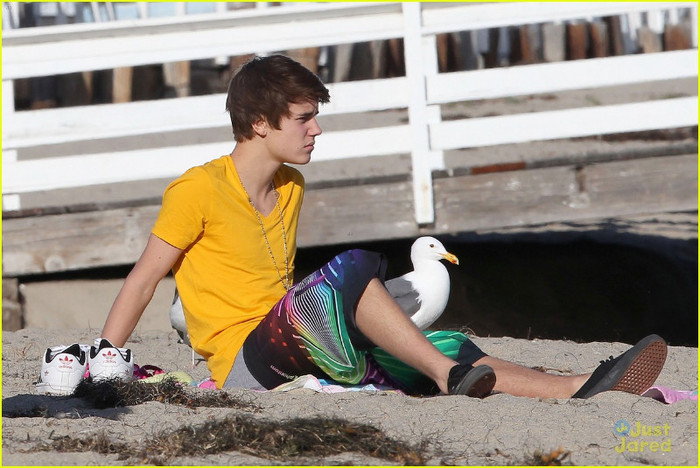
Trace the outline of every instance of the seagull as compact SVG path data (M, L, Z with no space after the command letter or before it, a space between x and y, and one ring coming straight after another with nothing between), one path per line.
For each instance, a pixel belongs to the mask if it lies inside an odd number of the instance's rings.
M411 259L414 270L399 277L385 281L385 285L391 295L419 329L424 330L435 322L442 314L447 304L450 290L450 279L447 269L440 261L444 259L453 264L459 264L458 258L447 251L441 242L432 237L425 236L416 239L411 248Z
M174 298L170 310L169 316L172 328L176 330L180 338L180 342L185 344L191 347L189 335L185 319L183 306L177 289L176 288Z

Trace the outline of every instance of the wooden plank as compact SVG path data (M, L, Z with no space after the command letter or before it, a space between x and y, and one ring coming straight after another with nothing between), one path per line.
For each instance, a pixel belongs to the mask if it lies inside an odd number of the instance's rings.
M369 185L310 190L306 194L299 225L298 242L299 247L349 243L375 239L389 239L415 235L419 231L414 218L412 186L410 182L397 182L378 185Z
M595 213L601 210L622 215L637 213L640 205L650 212L671 211L689 211L698 209L698 163L697 154L673 157L642 159L635 161L624 161L590 166L583 169L581 184L585 185L585 192L590 198L590 206L586 208Z
M568 138L600 134L609 134L669 128L676 128L697 125L697 97L691 97L607 106L603 106L491 117L455 120L431 125L431 140L433 149L445 150L553 139Z
M23 308L19 290L19 284L17 278L9 278L3 277L2 282L2 329L5 331L14 331L22 328L23 324Z
M427 90L429 104L441 104L450 102L499 98L504 97L619 85L697 76L698 70L698 59L696 50L681 51L629 56L600 58L568 62L537 64L523 66L440 74L436 76L428 77Z
M632 12L641 12L687 8L696 8L697 4L692 2L546 2L534 3L508 2L506 3L483 3L477 4L455 3L443 8L425 8L423 14L423 34L434 34L519 25L566 21L570 20L626 14Z
M169 29L151 27L131 21L133 31L122 31L111 37L100 31L90 38L66 36L65 40L28 43L14 45L13 36L3 37L3 76L8 79L93 70L210 58L217 56L235 56L254 52L262 53L401 37L403 29L403 18L397 6L388 4L355 8L322 9L321 13L301 15L288 11L289 15L254 21L238 21L235 15L193 23L171 24ZM91 47L83 47L88 39ZM362 13L369 10L372 14Z
M506 68L440 74L428 77L427 88L429 103L434 104L522 95L686 77L697 76L698 60L696 51L688 50L652 54ZM153 101L17 112L3 122L3 149L68 142L204 128L225 127L229 125L228 116L222 110L225 94ZM320 110L326 115L407 107L410 93L407 79L402 77L385 80L329 84L332 102ZM11 88L3 84L3 90Z
M592 165L584 168L565 167L436 179L436 233L471 231L598 218L607 218L632 214L697 210L697 159L695 155L644 159Z
M229 117L223 109L227 96L221 93L212 95L127 103L17 112L3 122L3 149L15 148L107 138L151 134L203 128L230 127ZM321 111L324 115L384 110L404 107L408 105L409 88L407 78L397 78L347 83L334 83L328 85L333 102L322 106ZM7 82L3 81L3 90L12 86L5 86Z
M111 265L134 263L145 246L148 235L159 210L160 206L146 206L137 208L12 219L3 221L3 276L13 276L36 273L45 273Z
M166 178L175 178L191 167L207 162L215 157L230 153L235 144L231 141L213 143L106 153L36 159L3 163L3 194L19 193L122 182ZM325 133L317 142L313 157L315 161L323 161L371 156L407 153L411 151L411 133L408 125L393 126Z
M10 30L3 34L3 75L8 79L209 58L216 56L233 56L256 52L267 52L399 38L402 34L403 20L399 3L303 5L292 8L256 9L249 13L239 11L201 16L195 19L175 19L125 21L118 25L99 23L58 28L28 28L36 31ZM423 35L536 23L655 10L696 7L694 3L628 3L559 2L529 4L527 8L518 3L491 3L467 5L450 5L423 9ZM82 47L88 41L92 47Z
M637 214L697 210L697 155L684 155L597 164L581 168L561 167L439 178L435 180L436 222L431 226L418 227L413 218L412 185L408 182L399 182L308 190L300 222L298 244L302 247L417 236L421 234L442 234ZM140 254L158 211L158 205L137 208L3 220L3 276L9 276L134 263Z

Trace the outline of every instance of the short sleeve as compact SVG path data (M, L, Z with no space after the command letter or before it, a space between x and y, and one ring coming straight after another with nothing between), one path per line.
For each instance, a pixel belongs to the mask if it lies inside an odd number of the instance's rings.
M207 221L208 205L211 198L211 182L206 172L200 166L190 170L170 184L164 192L162 206L152 232L156 236L168 243L180 249L184 250L202 234Z

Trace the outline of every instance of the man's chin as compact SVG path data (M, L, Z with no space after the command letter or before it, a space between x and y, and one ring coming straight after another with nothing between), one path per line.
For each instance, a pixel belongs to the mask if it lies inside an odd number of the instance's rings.
M298 165L305 165L309 163L311 159L311 155L309 153L306 157L303 156L296 158L292 161L288 161L289 164Z

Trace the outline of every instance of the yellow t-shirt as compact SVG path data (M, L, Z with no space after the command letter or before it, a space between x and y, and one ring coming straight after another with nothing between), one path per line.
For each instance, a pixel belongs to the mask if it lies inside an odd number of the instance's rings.
M207 360L207 365L217 386L222 386L245 339L285 293L280 277L285 278L285 259L279 210L275 207L267 217L260 214L277 267L273 263L261 226L241 184L231 157L227 155L191 169L170 184L164 193L161 211L152 231L155 236L182 250L183 254L173 268L176 284L184 307L185 317L193 349ZM295 260L298 217L303 198L304 180L298 170L282 165L274 177L284 221L291 283Z

